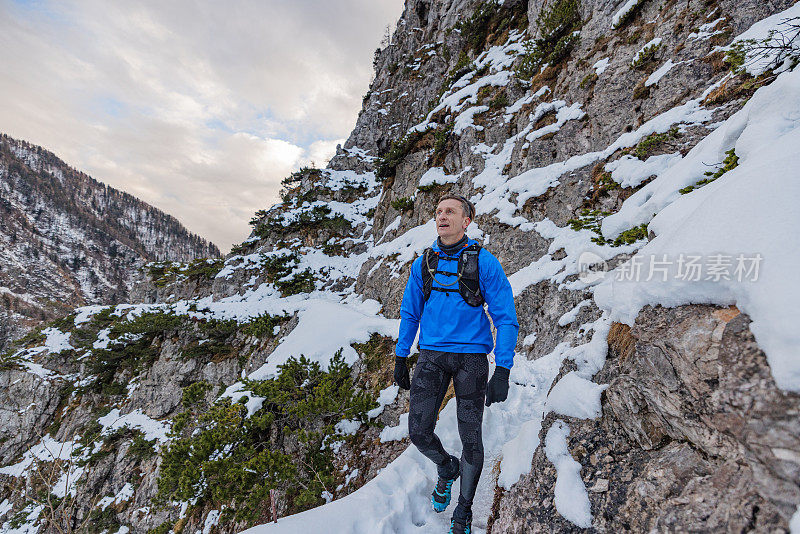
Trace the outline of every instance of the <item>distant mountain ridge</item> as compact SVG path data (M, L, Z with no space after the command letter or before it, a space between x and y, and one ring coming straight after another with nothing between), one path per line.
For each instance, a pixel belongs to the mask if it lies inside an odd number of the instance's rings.
M83 304L120 302L126 298L138 268L147 261L188 261L201 257L220 257L220 251L215 245L187 230L178 220L129 194L112 188L73 168L44 148L1 134L0 139L0 348L39 321L56 316L60 310Z

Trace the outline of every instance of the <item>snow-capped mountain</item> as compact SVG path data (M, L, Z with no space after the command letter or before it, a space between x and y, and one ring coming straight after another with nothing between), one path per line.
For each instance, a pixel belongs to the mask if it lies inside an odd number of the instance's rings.
M16 338L42 320L60 315L79 305L97 303L115 303L127 300L133 281L133 275L144 262L160 260L190 261L195 258L220 256L214 245L188 231L174 218L123 192L113 189L74 169L43 148L2 135L0 139L0 283L0 350L10 338Z
M800 225L800 3L741 1L409 0L389 45L375 52L376 73L353 132L325 169L304 168L285 179L282 202L254 214L252 235L221 261L149 264L129 303L83 307L18 342L0 361L0 426L10 438L0 441L0 520L5 531L220 532L445 533L450 514L434 514L429 505L437 469L408 442L408 394L391 383L400 302L411 262L437 237L431 214L441 193L455 192L472 198L478 213L468 232L498 257L512 284L520 327L508 400L485 409L483 432L486 457L474 507L473 532L800 532L800 361L796 356L799 289L795 273L800 247L795 228ZM436 429L447 450L460 453L455 400L447 394Z

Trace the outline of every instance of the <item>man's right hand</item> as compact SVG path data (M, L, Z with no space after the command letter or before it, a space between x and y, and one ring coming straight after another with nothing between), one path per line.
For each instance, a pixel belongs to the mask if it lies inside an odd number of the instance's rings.
M409 373L406 360L408 358L396 356L395 361L394 380L401 389L410 390L410 382Z

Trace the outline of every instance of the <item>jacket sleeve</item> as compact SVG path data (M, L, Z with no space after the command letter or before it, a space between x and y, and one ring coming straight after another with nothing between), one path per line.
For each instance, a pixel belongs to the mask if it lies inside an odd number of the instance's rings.
M404 292L400 311L401 319L399 330L398 340L395 350L396 355L402 357L408 357L411 347L416 337L424 304L423 286L421 275L421 256L412 263L408 280Z
M519 328L512 289L499 261L490 253L483 248L479 257L480 261L480 284L481 290L488 307L488 311L497 332L494 352L496 364L509 369L513 366L514 350L516 346Z

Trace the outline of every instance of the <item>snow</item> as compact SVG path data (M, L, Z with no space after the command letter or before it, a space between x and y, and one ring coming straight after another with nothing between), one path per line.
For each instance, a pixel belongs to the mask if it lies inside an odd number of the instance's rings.
M45 348L51 354L58 354L66 350L74 350L74 347L69 342L70 334L62 332L54 327L49 327L41 332L46 335Z
M520 269L508 277L515 297L519 295L528 287L547 279L554 284L558 284L561 290L564 279L568 276L579 273L587 255L598 261L608 260L619 254L636 251L640 245L633 244L616 247L598 244L591 241L595 234L589 230L584 229L577 231L572 230L569 226L559 227L546 218L531 225L543 238L552 240L546 254L529 265ZM552 260L552 254L562 248L567 256L559 260ZM579 279L567 289L582 289L582 283Z
M26 521L16 528L12 528L10 522L5 522L1 526L3 534L35 534L39 531L38 518L44 510L44 505L36 505L32 503L23 508L20 513L26 514L25 519Z
M396 385L391 385L381 390L377 400L379 406L369 411L367 414L370 419L377 417L381 414L386 406L392 404L396 399L399 392L399 386L395 384Z
M126 414L122 415L119 408L114 408L106 415L99 418L98 423L103 426L102 434L106 435L120 428L128 427L134 429L138 429L144 433L144 439L149 441L155 439L162 443L168 440L167 434L170 429L169 425L151 418L138 409Z
M645 86L650 86L656 84L667 74L669 70L683 62L674 63L670 57L664 64L651 74L645 82Z
M230 386L220 396L220 398L230 398L232 403L237 403L242 398L246 398L248 399L245 404L247 411L247 418L252 417L256 412L262 408L265 397L261 397L254 395L250 391L244 390L244 383L238 382Z
M384 427L380 434L380 442L382 443L401 440L409 436L408 423L408 413L405 413L400 416L398 425L391 427Z
M52 494L59 498L63 498L68 494L74 497L77 486L77 481L81 478L85 471L86 467L74 467L70 466L59 478L51 489Z
M598 77L604 73L608 66L611 58L606 57L594 63L592 67L595 69L595 73Z
M420 179L418 186L422 187L441 184L452 183L457 183L463 174L471 170L472 166L466 166L460 173L451 175L446 174L443 167L432 167L425 172ZM397 220L399 225L399 217Z
M220 510L211 510L206 517L203 528L202 534L210 534L214 526L218 524L221 514Z
M784 22L791 18L800 17L800 3L795 3L794 5L783 11L761 20L752 25L749 29L736 37L731 44L751 39L758 41L769 39L768 44L777 45L789 40L796 30L793 30ZM755 76L760 75L773 64L779 64L778 72L787 67L788 56L786 52L777 48L767 51L752 51L748 53L745 62L745 68L748 74ZM796 57L800 54L800 44L796 38L791 46L792 50L790 54ZM729 46L717 48L721 50L731 49ZM770 35L771 30L776 33Z
M358 431L361 426L360 422L356 420L343 420L335 425L335 430L338 434L345 435L354 435Z
M461 112L465 106L477 104L479 90L483 87L493 86L500 87L505 86L512 80L512 72L508 70L517 56L524 52L524 45L519 41L521 34L515 30L509 34L509 40L503 45L495 46L484 52L475 60L475 65L478 70L488 65L490 74L474 80L477 71L471 71L455 82L451 88L444 94L437 106L433 108L422 122L410 128L408 132L423 131L433 124L430 121L432 116L445 109L449 109L454 112ZM458 135L465 128L472 124L472 116L480 111L472 111L462 118L460 125L456 124L458 131L454 130Z
M619 212L603 220L603 235L610 236L621 230L649 220L653 213L658 213L647 227L658 235L627 262L610 273L595 290L595 300L600 307L610 312L612 319L632 324L639 310L648 303L675 306L691 303L735 304L752 319L750 327L760 347L765 351L774 379L780 388L800 392L800 360L796 356L796 349L800 344L800 333L797 329L800 313L795 303L800 300L800 285L796 284L796 267L800 259L800 211L796 208L800 194L800 150L800 112L786 103L800 101L800 70L781 73L773 83L758 90L743 108L705 138L674 166L626 200ZM686 195L678 194L679 189L700 179L709 165L722 161L725 151L733 148L739 157L739 165L716 180ZM678 259L688 254L701 255L715 269L700 281L678 275ZM665 259L671 262L660 275L629 279L618 275L626 270L631 274L636 263L650 266ZM726 276L721 276L719 267L725 258L730 265ZM753 280L753 264L763 266ZM740 263L748 270L735 270Z
M651 47L657 47L661 45L663 39L656 37L647 43L640 49L635 53L631 61L632 66L636 63L647 49Z
M482 155L485 160L484 170L472 179L475 187L484 191L471 197L476 206L477 215L492 213L500 222L517 227L524 231L533 230L533 224L529 223L525 217L515 214L528 199L545 193L549 188L559 184L559 178L565 174L572 172L606 158L619 149L636 145L643 138L653 133L662 133L668 131L674 124L683 123L688 125L705 123L712 118L712 112L702 106L701 102L705 95L697 99L692 99L653 118L641 125L637 130L620 135L616 141L601 151L580 154L572 156L566 160L541 167L529 169L516 176L509 178L502 173L504 167L510 162L514 147L517 141L529 133L532 124L518 134L507 139L498 153L493 153L494 148L483 144L478 144L472 148L473 153ZM517 194L515 202L508 200Z
M699 27L697 32L692 32L687 36L687 40L705 40L716 34L723 33L723 30L714 30L715 27L726 19L726 17L721 17L704 24Z
M457 135L461 135L466 128L471 127L478 131L483 130L483 126L475 125L474 122L474 116L488 111L490 108L484 104L480 106L474 106L469 108L457 116L454 122L453 132Z
M531 118L532 123L538 121L543 115L549 111L556 110L556 122L552 124L544 126L527 134L524 138L528 141L532 141L545 135L557 132L567 121L579 119L586 115L581 109L581 103L575 103L570 106L566 106L566 102L561 100L552 102L539 104Z
M81 307L76 309L76 316L74 320L75 326L79 326L89 321L93 315L104 309L108 308L109 306L93 305Z
M1 503L0 504L0 517L2 517L9 511L13 508L13 504L7 499L6 499Z
M98 502L97 506L103 510L112 504L119 504L129 500L133 497L135 489L131 483L126 483L113 497L109 496L105 497Z
M18 463L3 467L0 467L0 474L18 477L25 475L27 470L37 459L46 462L51 462L56 459L65 460L69 460L76 445L73 441L62 442L58 442L48 435L43 436L39 443L25 452L22 459Z
M525 347L532 346L537 338L537 334L536 333L532 333L524 337L522 342L522 346Z
M435 221L432 217L425 224L417 226L411 229L389 242L377 245L371 249L369 253L371 257L380 257L398 254L397 261L403 264L411 261L435 240L438 235L436 231Z
M263 534L321 529L332 532L404 534L430 532L446 532L449 525L449 514L436 514L430 508L430 492L436 480L436 467L414 447L409 447L374 478L348 496L302 513L282 518L275 524L265 524L246 531L250 534ZM477 490L474 508L473 530L477 533L485 529L494 491L492 471L496 462L501 461L499 480L507 488L518 480L520 475L530 470L530 460L538 444L538 429L545 412L545 396L564 359L579 349L563 342L551 353L533 361L521 358L511 370L508 400L485 408L483 426L485 454L484 470ZM458 434L455 399L451 399L441 411L436 429L437 434L448 451L458 456L461 445ZM384 427L381 437L382 441L406 438L408 429L407 414L403 414L397 427ZM453 488L454 494L459 491L457 481Z
M548 396L547 403L548 409L560 415L584 419L593 419L601 416L601 393L609 386L596 384L580 376L574 371L562 377L555 385Z
M381 305L376 301L368 300L357 305L353 302L347 304L322 298L310 299L297 302L298 324L269 356L265 364L248 375L251 380L261 380L275 376L279 365L286 363L290 357L303 355L310 360L319 362L325 370L330 360L340 348L345 362L350 366L358 360L358 354L350 344L367 342L373 332L396 338L399 327L399 320L385 318L377 315Z
M580 475L580 464L572 458L567 448L566 439L570 431L569 426L561 420L556 420L549 429L545 439L545 452L546 456L556 469L557 475L554 492L555 496L554 501L555 506L560 515L581 528L590 528L592 521L591 510L587 492Z
M577 316L583 306L589 305L592 301L592 299L585 299L577 304L576 306L562 315L557 322L559 326L565 326L573 322Z
M98 349L107 349L112 341L109 336L111 330L110 328L106 328L98 332L97 338L93 343L93 348Z
M648 178L652 176L657 176L663 173L672 167L675 163L681 159L680 153L667 154L652 156L643 161L631 155L625 155L620 158L609 163L604 166L605 170L612 173L611 178L623 187L637 187Z
M474 72L468 74L453 86L454 92L443 97L440 103L435 107L431 111L423 122L411 128L409 132L418 131L423 131L429 127L431 117L440 111L447 109L460 112L467 104L476 104L479 90L484 87L495 86L501 87L507 85L511 79L511 73L507 71L503 71L485 76L472 83L465 86L459 87L459 82L464 83L471 79Z
M611 22L612 27L616 27L619 23L621 19L637 5L644 0L628 0L613 16Z

